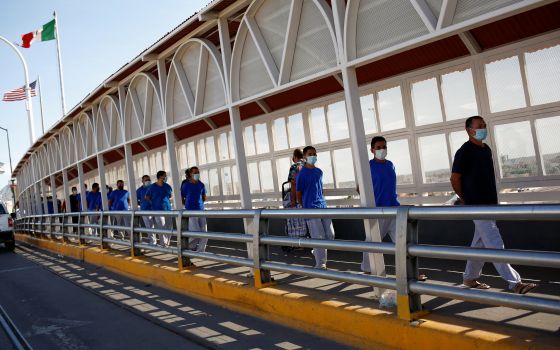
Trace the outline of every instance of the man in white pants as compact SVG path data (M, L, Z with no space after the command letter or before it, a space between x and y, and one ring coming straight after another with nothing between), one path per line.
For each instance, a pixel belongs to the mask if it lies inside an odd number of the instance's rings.
M151 185L146 193L144 198L150 202L151 210L156 211L171 211L171 206L170 199L172 194L172 190L171 186L167 184L167 175L165 171L157 171L157 182ZM170 232L172 227L173 217L167 216L160 216L154 215L153 218L155 228ZM171 234L161 233L159 236L161 246L165 247L169 247L170 244ZM152 244L155 244L155 236L152 239Z
M322 182L323 172L315 166L317 159L317 153L315 148L311 146L304 147L303 153L306 160L305 166L301 170L296 179L296 195L298 204L301 204L303 208L326 208L326 202L323 195L323 186ZM334 233L331 219L306 219L312 239L326 239L330 240L334 239ZM327 251L323 248L314 248L312 252L315 258L315 268L322 269L326 269L327 257Z
M467 119L465 125L469 138L456 153L453 164L451 179L452 187L462 202L467 205L497 205L498 202L491 148L483 142L487 135L486 123L482 117L474 116ZM489 220L474 220L475 232L471 247L478 248L504 249L504 244L498 228L495 221ZM536 283L523 283L519 274L508 263L493 263L500 276L508 283L508 289L517 294L525 294L536 287ZM479 282L484 262L468 260L463 277L463 285L470 288L485 289L491 288L487 284Z
M194 166L186 170L187 179L183 183L181 187L181 196L185 205L185 210L196 211L204 211L204 203L206 200L206 189L204 184L200 179L200 173L198 167ZM202 217L195 217L191 216L188 220L188 230L196 232L206 232L206 218ZM191 238L189 241L189 249L204 253L208 240L207 238Z
M151 210L151 205L150 201L146 200L145 197L149 187L151 186L151 181L150 176L146 175L142 175L142 185L136 190L137 200L141 211L146 211ZM142 216L143 223L146 228L154 228L153 220L151 216ZM155 234L149 234L150 240L150 244L157 244L157 239Z

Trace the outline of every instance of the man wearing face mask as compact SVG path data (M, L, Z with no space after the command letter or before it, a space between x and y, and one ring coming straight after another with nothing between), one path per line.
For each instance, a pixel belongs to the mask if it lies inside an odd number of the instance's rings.
M306 160L305 166L301 170L297 176L296 181L296 187L297 203L302 205L302 207L307 209L322 208L326 208L326 202L323 193L323 182L322 184L323 173L321 169L314 166L317 161L317 153L315 148L311 146L307 146L303 149L303 153ZM326 239L331 240L335 238L331 219L314 219L306 219L312 239ZM326 269L327 257L327 251L323 248L315 248L312 250L315 260L315 268L320 269Z
M186 210L200 211L204 210L204 203L206 200L206 189L204 184L200 180L200 172L197 166L187 169L187 181L184 181L181 187L181 196L185 205ZM202 217L189 217L188 222L188 230L191 231L205 232L207 228L206 218ZM189 249L199 252L203 252L205 251L208 239L206 238L189 238Z
M111 191L108 195L108 205L110 211L126 211L129 209L130 201L129 192L126 190L124 190L124 180L118 180L116 184L118 189ZM129 226L130 224L129 217L125 216L116 216L114 222L119 226ZM122 233L120 235L123 239L125 235Z
M146 211L151 210L151 203L144 198L151 184L151 180L149 175L143 175L141 179L143 184L136 190L137 200L139 206L141 211ZM142 216L142 219L146 228L153 228L153 221L151 216ZM156 241L155 235L151 234L150 233L150 238L152 235L155 237L151 240Z
M144 196L145 200L149 201L151 206L151 210L156 211L166 211L171 210L171 205L170 200L172 193L172 188L167 182L167 175L165 171L157 171L157 182L151 184ZM154 227L160 229L171 230L173 217L157 216L153 216ZM160 246L169 247L171 235L167 234L159 234ZM156 239L155 235L151 235L151 244L156 244Z
M498 202L491 148L483 142L487 136L487 128L484 119L478 115L466 119L465 127L469 138L455 154L450 181L455 192L462 202L467 205L497 205ZM504 244L495 220L473 220L475 227L474 237L471 246L477 248L504 249ZM508 288L513 292L519 294L525 294L538 285L531 283L523 283L519 274L514 270L510 264L502 263L493 263L500 276L508 283ZM484 261L474 261L468 260L463 277L463 283L467 288L486 289L491 287L478 281L484 265Z

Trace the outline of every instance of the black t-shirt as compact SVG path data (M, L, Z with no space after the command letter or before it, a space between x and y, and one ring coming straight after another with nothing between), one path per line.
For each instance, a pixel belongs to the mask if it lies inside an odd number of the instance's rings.
M78 195L73 195L73 194L69 196L70 202L70 211L73 212L79 212L80 210L80 204L78 199Z
M492 152L489 146L485 144L483 148L467 140L456 153L453 164L452 172L461 174L461 182L464 200L465 204L471 205L482 204L498 204L494 169L492 157Z

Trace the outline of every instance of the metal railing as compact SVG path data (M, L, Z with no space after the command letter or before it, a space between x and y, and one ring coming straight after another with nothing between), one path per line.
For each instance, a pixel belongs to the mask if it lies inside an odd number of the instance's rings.
M88 212L48 215L27 216L16 221L16 231L59 239L68 244L70 238L76 238L79 245L89 241L97 244L107 250L111 244L129 247L132 257L142 255L142 250L154 251L176 255L180 269L192 265L190 258L198 258L222 263L252 268L255 287L259 288L272 281L270 271L274 271L396 290L397 296L397 313L399 317L411 320L422 313L422 304L419 298L422 294L487 304L560 314L560 301L547 298L449 286L418 281L418 261L420 257L441 259L476 260L555 268L560 268L560 252L548 252L444 246L418 244L418 221L423 220L503 220L532 221L560 221L560 205L517 205L513 206L488 206L408 207L323 209L277 209L198 211L154 211ZM288 218L361 219L396 219L397 230L396 243L310 239L268 235L268 220ZM395 255L396 278L330 270L324 270L292 264L270 261L269 246L281 246L322 248L346 251L387 254ZM245 233L203 232L188 231L183 225L183 220L190 217L203 217L211 219L245 219ZM247 243L247 258L188 250L189 239L206 238L218 241ZM166 234L176 238L176 245L164 247L142 242L141 235ZM167 228L144 227L139 220L144 217L164 217L169 221ZM128 233L126 240L114 238L114 232ZM127 218L119 226L115 218Z

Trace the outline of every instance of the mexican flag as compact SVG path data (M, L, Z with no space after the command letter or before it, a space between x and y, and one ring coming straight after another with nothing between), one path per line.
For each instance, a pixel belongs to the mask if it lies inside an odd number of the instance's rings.
M33 32L28 33L22 35L22 43L21 47L25 48L29 48L31 45L31 43L44 41L55 40L55 25L56 27L55 19L54 19L44 25L40 28Z

